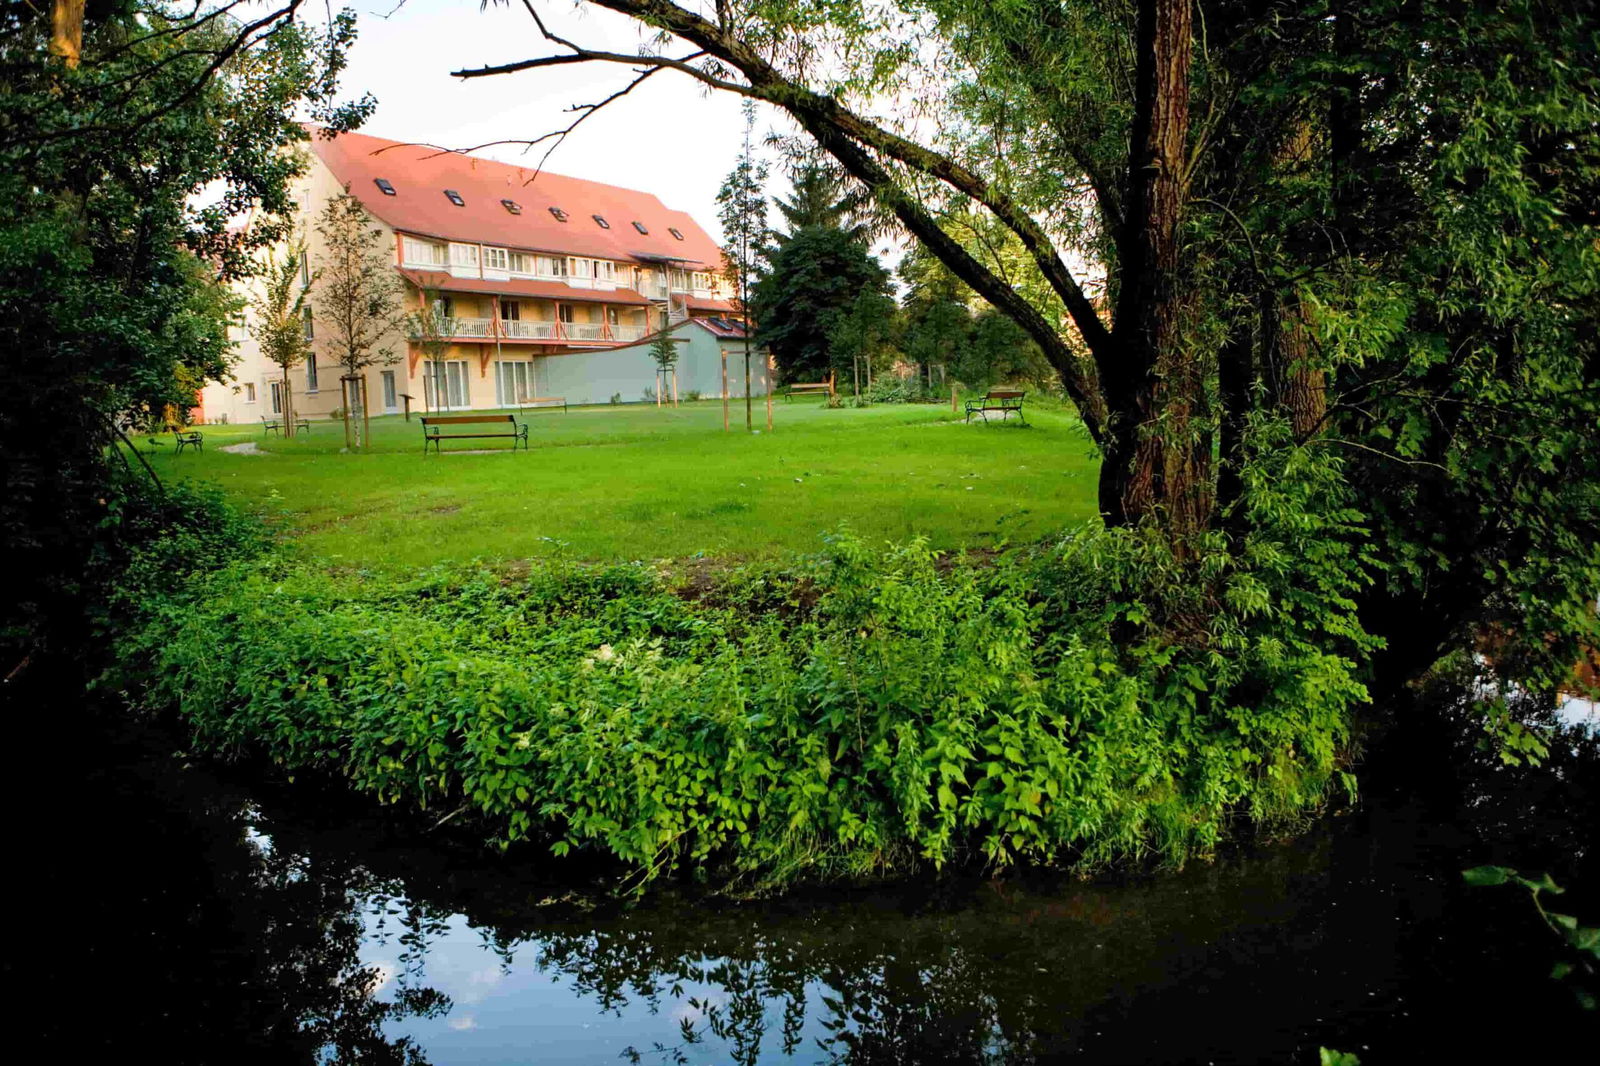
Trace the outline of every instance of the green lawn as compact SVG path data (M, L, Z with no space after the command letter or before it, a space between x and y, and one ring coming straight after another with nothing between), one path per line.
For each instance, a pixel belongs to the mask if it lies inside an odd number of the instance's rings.
M946 407L889 405L863 409L825 409L818 400L775 403L775 432L745 435L742 407L734 407L735 432L723 434L721 403L709 400L672 410L640 405L529 412L531 451L510 453L502 441L447 443L444 456L422 455L421 425L393 416L373 420L373 445L365 455L342 454L342 424L316 421L310 434L291 441L263 436L260 425L205 426L205 452L174 455L169 441L143 445L162 477L210 479L247 507L287 514L287 529L300 550L333 563L384 569L472 559L507 561L564 552L575 558L593 560L685 558L700 553L725 559L749 559L817 548L822 533L844 522L872 538L899 539L923 533L939 548L982 547L1025 540L1095 516L1095 459L1075 419L1065 411L1029 407L1027 425L963 425ZM229 454L223 447L253 441L263 454ZM467 449L494 449L494 454L458 454Z

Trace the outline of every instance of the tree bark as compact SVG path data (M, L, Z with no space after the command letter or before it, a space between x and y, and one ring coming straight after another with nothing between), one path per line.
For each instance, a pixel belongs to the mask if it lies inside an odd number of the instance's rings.
M1136 93L1123 227L1118 235L1119 277L1113 332L1119 351L1112 374L1101 373L1111 423L1100 481L1100 505L1108 525L1126 525L1152 517L1166 525L1176 545L1206 525L1211 504L1209 440L1194 431L1204 406L1204 375L1199 360L1183 349L1190 288L1184 284L1180 227L1188 191L1189 76L1192 56L1192 10L1190 0L1140 0L1136 28Z
M50 53L60 59L68 69L78 68L81 58L81 50L86 0L54 0L52 11L52 34L49 46Z

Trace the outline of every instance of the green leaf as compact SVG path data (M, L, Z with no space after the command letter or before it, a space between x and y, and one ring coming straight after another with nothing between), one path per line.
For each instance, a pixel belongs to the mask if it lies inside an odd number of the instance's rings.
M1515 871L1505 867L1489 865L1485 865L1463 871L1463 877L1468 885L1480 887L1505 884L1515 875Z

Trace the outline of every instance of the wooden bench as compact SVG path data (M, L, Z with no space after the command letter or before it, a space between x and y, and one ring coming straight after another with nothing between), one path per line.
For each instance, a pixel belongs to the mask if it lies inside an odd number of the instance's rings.
M798 392L804 395L816 393L820 393L832 398L834 394L834 385L831 378L825 382L813 383L795 383L784 386L784 393L786 401L791 399L794 394Z
M193 447L198 451L203 450L203 435L201 431L190 429L185 429L176 424L169 423L165 428L172 433L176 444L175 454L181 454L185 447Z
M284 423L282 418L269 420L266 415L261 416L263 427L263 432L281 433ZM302 418L294 418L294 424L297 431L302 430L309 432L310 426L309 420Z
M425 436L424 455L432 444L436 454L442 454L441 445L444 439L458 439L509 438L513 440L513 452L520 441L524 449L528 448L528 427L518 423L514 415L465 415L461 416L423 416L421 421ZM496 425L504 427L500 432L479 431L473 432L441 432L441 426L470 426Z
M517 402L518 410L525 410L531 407L538 408L560 406L564 413L568 413L568 405L565 397L533 397L519 396Z
M1022 412L1025 391L1012 389L991 389L980 399L967 400L965 404L967 423L970 423L973 414L978 413L985 422L989 421L988 414L992 412L1000 412L1002 422L1014 412L1025 425L1025 419Z

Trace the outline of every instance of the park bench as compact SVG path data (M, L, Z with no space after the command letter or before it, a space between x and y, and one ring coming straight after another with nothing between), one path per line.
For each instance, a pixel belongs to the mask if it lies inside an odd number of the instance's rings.
M790 400L796 392L804 395L819 393L824 394L831 398L834 393L834 386L831 378L827 381L816 383L795 383L784 386L785 399Z
M565 397L535 397L519 396L517 402L518 410L525 410L529 408L539 408L560 406L564 413L568 413L568 405Z
M197 450L203 450L203 433L197 430L187 429L170 422L165 428L172 433L176 444L175 454L181 454L185 447L193 447Z
M263 432L280 433L283 428L284 422L282 418L270 419L262 414ZM309 432L310 426L309 420L302 418L294 418L294 424L297 431L302 430Z
M514 415L464 415L460 416L423 416L421 421L425 437L424 454L432 444L437 455L442 453L442 441L448 439L469 439L510 438L513 442L513 452L519 440L524 449L528 449L528 427L518 423ZM444 432L442 427L457 426L477 427L495 425L502 427L497 433L486 430Z
M1014 412L1025 425L1025 419L1022 412L1025 391L1012 389L990 389L982 398L965 401L966 420L969 424L972 417L976 412L985 422L989 421L988 414L992 412L1001 413L1001 421L1005 420Z

